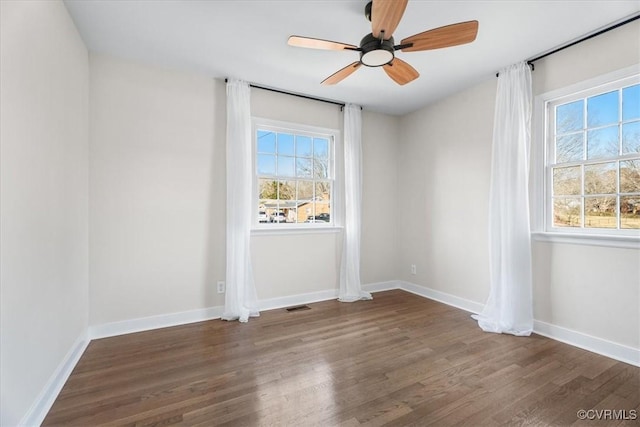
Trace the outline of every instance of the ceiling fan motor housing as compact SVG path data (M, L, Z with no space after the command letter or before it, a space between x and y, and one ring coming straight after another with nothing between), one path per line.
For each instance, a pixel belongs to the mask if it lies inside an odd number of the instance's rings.
M382 40L373 36L373 34L369 34L363 38L360 44L360 61L363 65L371 67L378 67L390 63L394 58L394 42L393 37L386 40Z

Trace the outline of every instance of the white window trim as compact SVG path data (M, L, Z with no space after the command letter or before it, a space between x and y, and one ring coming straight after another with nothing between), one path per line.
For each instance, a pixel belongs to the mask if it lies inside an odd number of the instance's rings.
M336 169L336 157L341 151L341 134L339 130L335 129L319 127L258 117L252 117L252 174L253 178L252 207L252 235L276 235L338 233L344 228L336 224L336 186L338 175ZM255 141L255 135L258 128L271 128L275 130L287 129L294 133L307 133L327 135L332 137L330 152L330 158L332 175L331 202L331 222L324 224L316 223L312 225L304 223L281 223L277 225L258 223L258 206L254 201L258 200L257 173L257 147Z
M640 231L631 230L627 233L617 233L612 236L611 231L602 229L575 229L551 227L548 223L549 201L547 196L550 184L547 179L546 160L549 154L546 136L548 123L547 122L546 105L549 101L581 92L587 92L596 90L600 87L609 85L615 82L631 78L640 74L640 63L626 68L615 71L559 89L544 93L535 97L532 136L533 145L531 151L531 221L532 239L540 241L612 247L640 249Z

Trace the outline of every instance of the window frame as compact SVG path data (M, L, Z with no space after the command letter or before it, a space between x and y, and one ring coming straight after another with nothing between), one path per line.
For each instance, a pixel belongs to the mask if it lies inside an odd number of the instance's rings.
M555 163L555 142L553 137L555 133L555 126L553 106L567 103L640 83L640 65L635 65L536 96L534 107L532 165L531 181L532 185L531 200L532 236L535 240L603 246L634 248L640 248L640 229L614 229L575 227L557 227L553 225L552 209L553 201L553 179L552 174L553 166L561 165ZM595 163L618 162L638 158L637 154L624 154L620 152L616 158L586 159L573 162L561 163L562 166L583 165ZM615 197L620 198L619 177L618 176ZM585 198L583 181L579 198ZM620 204L616 203L617 216ZM585 214L582 206L581 218Z
M340 132L335 129L320 127L256 117L252 117L252 190L252 232L260 234L286 234L302 232L311 232L315 233L332 232L340 230L336 223L336 184L337 180L336 167L336 155L339 144ZM330 197L329 195L330 222L296 223L260 223L258 219L259 205L259 181L260 177L257 166L258 154L257 134L258 130L266 130L281 133L288 133L296 135L325 138L329 140L328 154L329 170L329 176L325 179L312 178L313 181L329 181L331 186ZM309 178L289 177L280 177L275 174L274 179L294 181L305 180L310 180Z

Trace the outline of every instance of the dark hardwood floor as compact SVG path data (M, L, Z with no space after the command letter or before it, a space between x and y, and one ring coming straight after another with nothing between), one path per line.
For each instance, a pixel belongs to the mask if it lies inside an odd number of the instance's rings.
M43 425L112 426L190 425L214 426L328 426L391 425L395 426L458 425L640 425L640 409L640 368L635 367L536 335L524 337L483 333L469 313L398 290L376 293L373 300L348 304L331 301L310 304L311 310L288 312L283 309L264 312L247 324L216 320L92 341L49 412ZM578 410L590 411L587 416L599 419L579 421Z

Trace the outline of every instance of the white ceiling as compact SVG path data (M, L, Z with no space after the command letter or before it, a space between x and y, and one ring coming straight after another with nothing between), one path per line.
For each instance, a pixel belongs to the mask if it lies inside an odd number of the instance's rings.
M367 0L209 0L154 0L64 0L89 50L166 67L196 71L218 78L235 77L256 84L328 99L359 104L370 110L399 115L414 111L435 100L490 78L503 67L532 57L640 11L640 0L590 0L520 1L516 0L482 1L440 1L410 0L405 13L394 35L397 41L425 30L462 21L478 20L480 24L477 40L471 44L438 50L396 54L420 71L420 78L404 86L396 85L381 69L363 67L337 85L327 88L319 83L332 73L358 59L357 52L312 50L287 46L289 35L301 35L358 45L362 37L372 31L363 11Z

